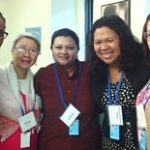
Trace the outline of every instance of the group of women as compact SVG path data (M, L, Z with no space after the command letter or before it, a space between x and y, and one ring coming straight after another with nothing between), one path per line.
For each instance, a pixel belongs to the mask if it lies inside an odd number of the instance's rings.
M50 47L55 63L51 64L46 67L40 68L34 77L30 69L31 66L35 64L40 53L40 43L34 36L27 34L20 35L14 42L11 51L12 55L12 59L10 63L0 68L0 149L3 150L9 149L14 150L58 150L62 149L69 150L144 150L150 150L150 121L149 117L150 111L150 105L149 101L150 93L149 87L150 69L150 16L149 14L144 25L142 37L142 44L139 43L133 35L128 25L122 19L117 16L112 16L102 17L93 24L89 41L90 56L89 62L82 62L78 59L77 55L80 48L79 39L75 32L67 28L60 29L54 32L51 39L51 45ZM0 40L1 44L8 33L5 32L5 18L0 14Z

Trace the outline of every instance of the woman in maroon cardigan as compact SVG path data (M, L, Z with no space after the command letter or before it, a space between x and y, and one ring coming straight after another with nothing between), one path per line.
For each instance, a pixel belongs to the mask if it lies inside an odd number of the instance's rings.
M100 146L98 121L96 111L95 103L92 96L91 91L89 72L89 66L85 62L81 62L77 59L77 55L79 48L79 40L77 35L70 29L65 28L57 31L53 34L51 42L51 49L55 63L51 64L46 67L39 70L35 77L35 88L37 93L41 96L43 104L43 110L44 114L43 118L41 134L40 139L40 150L58 150L62 149L67 150L99 150Z

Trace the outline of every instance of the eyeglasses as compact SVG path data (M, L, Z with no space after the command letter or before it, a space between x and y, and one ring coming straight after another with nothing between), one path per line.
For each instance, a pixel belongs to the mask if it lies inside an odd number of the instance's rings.
M150 41L150 32L144 32L144 39Z
M8 33L4 31L0 31L0 39L3 39L7 37L8 35Z
M24 53L29 52L31 56L32 55L35 56L39 54L39 51L36 49L31 49L33 48L29 49L28 49L24 47L17 47L14 49L21 53Z

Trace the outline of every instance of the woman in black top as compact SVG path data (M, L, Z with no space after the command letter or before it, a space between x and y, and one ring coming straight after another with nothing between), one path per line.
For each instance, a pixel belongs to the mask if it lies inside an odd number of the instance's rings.
M149 69L144 63L143 58L143 54L141 45L137 42L132 34L130 29L122 19L117 16L110 16L106 17L103 17L97 20L92 27L90 43L90 53L91 51L90 59L91 67L92 89L100 111L100 116L99 118L101 127L103 132L102 143L102 150L138 150L137 138L136 125L135 102L135 98L137 94L142 87L148 79L149 75Z

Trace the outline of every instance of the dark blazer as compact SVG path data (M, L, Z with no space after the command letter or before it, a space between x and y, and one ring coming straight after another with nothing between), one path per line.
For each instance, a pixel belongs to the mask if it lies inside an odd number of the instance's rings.
M139 63L133 70L126 74L126 78L130 81L131 85L132 86L135 97L136 97L138 93L146 83L150 77L150 67L145 65L144 63ZM98 108L100 113L104 113L105 118L103 124L106 126L108 123L107 112L106 107L105 107L102 105L100 105L100 99L102 98L105 88L106 90L107 82L107 77L103 78L104 79L97 78L97 82L96 80L92 80L92 88L93 94L97 103ZM135 141L134 142L138 145L136 125L136 111L135 106L132 106L128 108L122 108L127 110L123 110L124 113L124 111L129 112L126 115L126 116L130 122L133 129L134 130L133 133L135 137L134 138ZM108 136L109 138L109 131L105 131L107 137ZM121 133L125 133L122 131L127 129L124 128L121 128ZM125 137L124 136L120 136L121 138L121 141L123 141L125 140L121 137ZM104 128L103 130L105 130Z
M136 97L138 93L141 89L146 83L150 77L150 66L148 66L143 63L140 63L136 66L135 66L134 70L133 70L126 74L127 79L129 80L133 89L133 91ZM91 83L93 94L98 105L99 105L99 101L101 98L103 93L106 88L107 82L107 77L106 77L101 80L99 79L101 78L97 78L97 81L91 79Z

